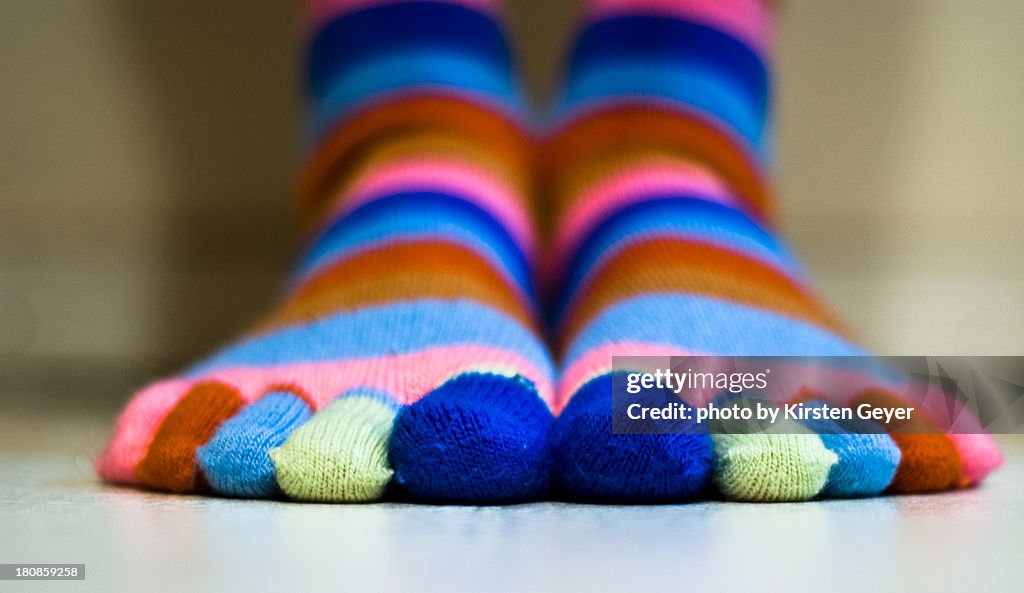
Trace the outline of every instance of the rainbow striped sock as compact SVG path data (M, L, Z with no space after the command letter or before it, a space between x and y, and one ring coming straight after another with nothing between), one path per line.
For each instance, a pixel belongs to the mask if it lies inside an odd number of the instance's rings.
M416 498L484 502L528 499L547 491L545 446L552 419L553 365L538 328L533 269L537 241L527 201L531 142L526 133L509 48L495 19L496 1L390 2L363 0L311 0L307 5L311 154L300 181L300 208L309 239L281 307L255 326L246 336L180 375L145 388L128 403L96 468L105 480L177 492L212 490L225 495L347 501L378 499L392 481Z
M570 496L589 499L639 501L674 500L696 496L711 483L730 499L800 500L819 495L862 496L881 492L938 490L977 482L999 464L999 453L986 435L816 435L812 426L790 425L768 435L614 435L611 429L611 356L616 355L864 355L831 313L812 295L796 262L771 228L768 115L772 14L761 0L588 0L586 21L572 51L569 73L545 157L556 216L553 265L548 274L558 289L552 317L563 366L551 444L555 485Z

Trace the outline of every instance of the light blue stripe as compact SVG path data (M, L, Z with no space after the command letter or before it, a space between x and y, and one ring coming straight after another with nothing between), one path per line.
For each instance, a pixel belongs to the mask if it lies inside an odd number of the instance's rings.
M514 114L522 114L522 103L519 91L507 73L495 69L491 63L466 55L440 49L432 48L402 52L377 58L337 76L320 101L316 102L310 116L310 133L314 138L327 131L336 120L358 104L378 94L406 87L427 85L453 87L485 96Z
M289 327L241 341L191 368L186 374L193 378L215 370L233 366L259 366L322 362L346 359L411 353L430 347L461 345L476 345L503 349L515 352L546 373L553 369L550 357L534 335L528 331L516 320L491 308L468 300L450 301L432 299L370 307L353 312L339 313L304 325Z
M834 334L805 322L766 311L723 300L684 294L649 294L621 301L605 310L587 324L569 349L566 366L593 349L603 345L626 341L655 343L699 353L744 356L793 356L806 355L829 356L867 356L866 352Z

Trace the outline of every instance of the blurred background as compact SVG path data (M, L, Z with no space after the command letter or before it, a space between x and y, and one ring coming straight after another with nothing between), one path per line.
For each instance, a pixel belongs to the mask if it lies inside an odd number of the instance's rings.
M41 410L68 415L95 409L106 424L131 390L153 375L170 373L225 341L275 300L277 287L298 244L292 225L291 182L298 160L300 38L293 2L93 0L0 0L0 398L6 412ZM823 293L870 347L886 355L1024 354L1024 110L1024 3L1017 0L788 0L780 12L777 75L777 159L783 227ZM510 25L538 104L551 93L573 22L574 2L548 0L511 0Z

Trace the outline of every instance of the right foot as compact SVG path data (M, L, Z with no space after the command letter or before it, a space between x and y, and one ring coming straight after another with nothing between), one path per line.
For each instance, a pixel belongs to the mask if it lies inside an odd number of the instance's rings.
M158 382L137 393L122 413L110 444L96 465L104 480L176 492L212 490L226 495L348 501L377 499L392 480L415 497L438 500L487 502L529 499L546 491L545 448L551 417L553 363L539 335L532 274L536 243L527 202L529 146L521 125L509 51L492 15L456 4L380 2L355 12L345 0L312 3L309 74L316 148L303 178L301 207L312 237L283 305L239 341L173 379Z
M685 499L696 496L713 483L726 498L746 500L804 500L818 495L865 496L884 491L931 491L976 483L999 464L999 453L987 435L916 434L899 436L860 434L819 436L805 426L789 425L775 434L739 435L617 435L612 432L611 356L732 355L865 356L832 314L813 296L796 264L770 227L766 118L769 89L767 62L771 14L759 0L588 0L588 21L573 50L564 101L547 155L557 212L553 277L559 280L556 341L564 361L551 448L555 484L571 498L642 502Z

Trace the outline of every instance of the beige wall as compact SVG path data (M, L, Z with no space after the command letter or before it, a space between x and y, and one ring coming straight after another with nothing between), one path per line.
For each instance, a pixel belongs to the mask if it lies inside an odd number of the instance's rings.
M295 246L287 199L296 151L298 44L289 2L93 0L0 0L0 363L5 369L67 366L168 370L226 338L273 300L276 284ZM887 354L1024 354L1024 112L1024 2L1013 0L789 0L783 11L779 52L778 153L784 226L824 292L867 342ZM528 73L539 87L550 88L572 7L541 0L514 3L512 21Z
M825 291L869 343L884 352L907 354L1024 354L1024 172L1020 157L1024 149L1024 3L1016 0L875 0L869 1L807 0L786 3L781 31L779 157L785 226Z

